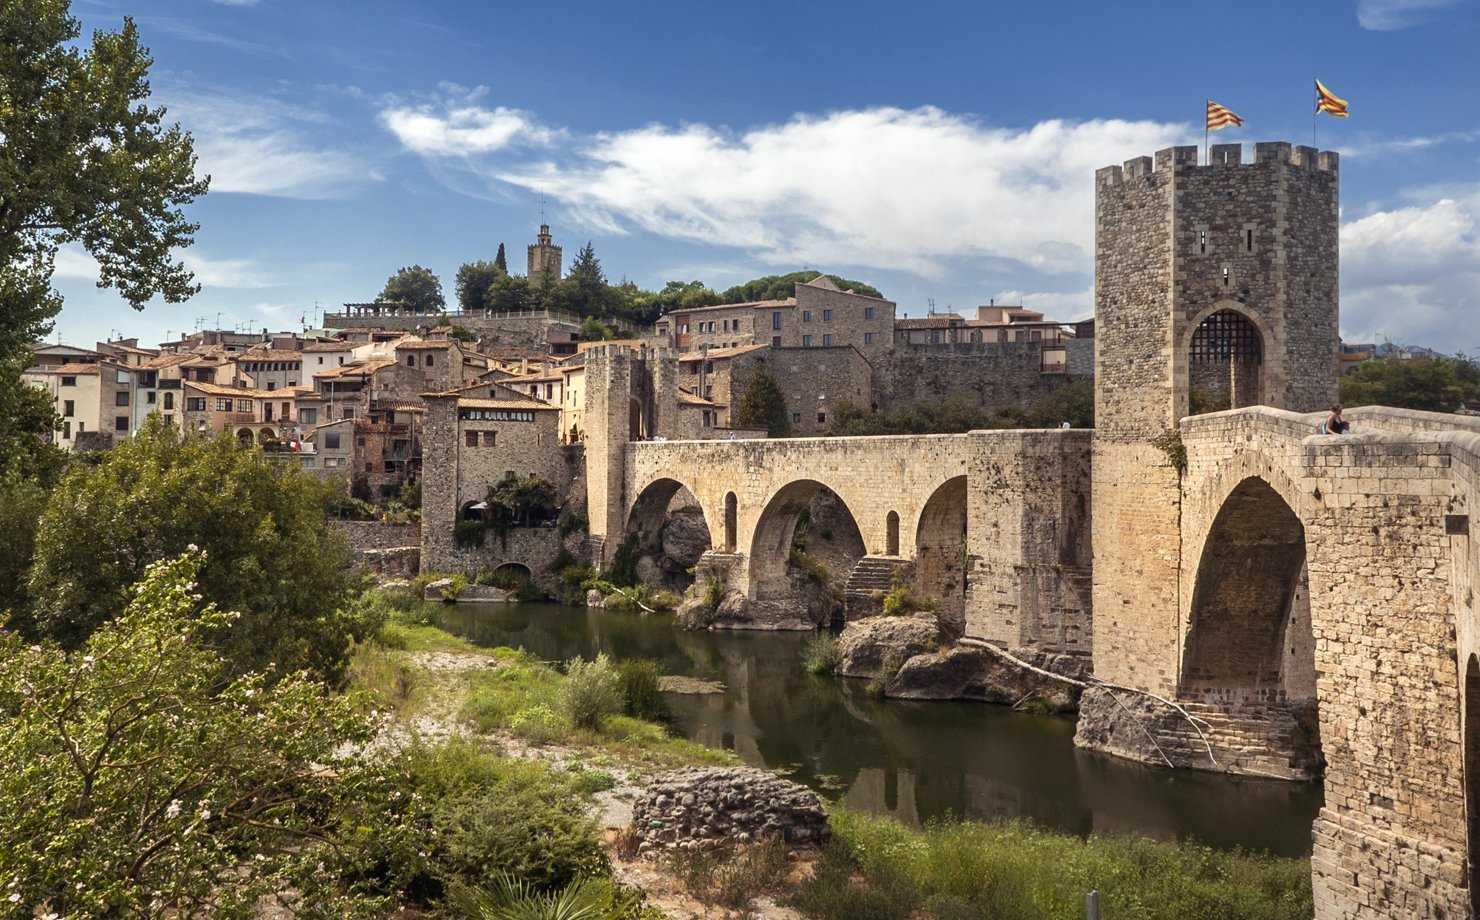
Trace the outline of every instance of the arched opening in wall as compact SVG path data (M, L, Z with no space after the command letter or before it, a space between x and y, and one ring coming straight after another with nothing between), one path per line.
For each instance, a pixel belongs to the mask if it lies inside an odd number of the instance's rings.
M1189 414L1196 414L1261 404L1265 396L1262 383L1264 343L1258 328L1244 315L1232 309L1221 309L1207 316L1193 332L1188 358Z
M643 440L646 436L643 424L643 414L641 402L635 398L629 398L629 440Z
M1279 494L1262 478L1250 477L1239 483L1224 501L1208 533L1197 569L1182 661L1179 694L1182 699L1206 704L1233 719L1262 721L1267 727L1284 726L1290 768L1299 774L1317 776L1323 771L1316 703L1315 643L1312 629L1304 529L1296 514Z
M236 437L243 446L248 447L252 446L255 440L254 433L248 428L242 428L237 432Z
M459 520L466 521L484 521L487 507L486 502L479 500L466 502L461 506Z
M274 438L275 436L273 429L269 428L262 428L259 434L259 440L264 443L269 440Z
M916 534L915 580L920 590L935 600L938 621L952 635L959 637L965 633L965 570L967 477L959 476L946 481L934 491L922 509Z
M737 522L738 515L737 498L734 492L728 492L725 498L724 521L724 542L723 551L727 553L734 553L736 548Z
M500 576L507 578L522 578L527 580L532 579L533 574L530 568L525 564L516 562L506 562L497 566L493 571L496 585Z
M888 511L886 522L886 555L893 556L899 556L899 515L895 510Z
M1464 692L1464 760L1466 801L1468 882L1473 916L1480 917L1480 662L1475 655L1470 655L1466 665Z
M701 506L691 491L678 481L670 478L661 478L649 484L640 492L628 513L624 533L627 539L636 539L638 576L646 582L681 590L694 582L694 576L688 572L713 545L711 532Z
M799 480L782 487L771 497L756 524L749 555L751 599L819 624L830 621L837 605L834 596L841 592L856 563L867 553L854 514L837 494L815 480Z

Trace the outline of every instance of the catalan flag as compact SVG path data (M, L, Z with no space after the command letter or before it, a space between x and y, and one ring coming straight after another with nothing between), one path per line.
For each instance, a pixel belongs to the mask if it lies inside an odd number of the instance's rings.
M1207 131L1217 130L1229 126L1242 126L1243 119L1230 110L1209 100L1207 102L1206 127Z
M1323 111L1334 117L1348 117L1348 102L1335 96L1317 79L1315 85L1317 95L1316 104L1316 113L1318 114Z

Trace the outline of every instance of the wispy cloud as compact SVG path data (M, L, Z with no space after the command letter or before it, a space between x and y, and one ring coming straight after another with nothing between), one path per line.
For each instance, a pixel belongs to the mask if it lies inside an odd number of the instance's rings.
M230 192L305 199L335 198L357 184L380 181L382 177L365 155L316 140L331 120L321 112L276 100L230 93L164 89L158 95L169 108L169 117L177 120L194 135L200 171L212 175L211 193Z
M1358 0L1357 17L1359 24L1366 29L1376 31L1391 31L1404 29L1421 24L1431 19L1436 12L1456 5L1460 0Z
M935 108L879 108L801 116L738 134L709 125L650 126L573 140L556 153L534 158L496 155L520 129L506 108L487 109L465 102L444 110L418 109L415 131L397 130L401 142L441 169L454 165L492 181L543 192L562 202L569 218L601 233L620 234L638 229L676 240L739 248L768 263L828 266L889 264L923 277L938 277L961 260L1002 258L1040 272L1088 271L1092 247L1093 170L1117 158L1150 152L1188 136L1184 125L1114 120L1075 122L1054 120L1019 129L993 127ZM460 143L459 127L501 124L485 143ZM391 109L382 116L388 123L403 110Z
M477 101L488 92L483 86L472 90L450 83L443 83L434 97L413 103L394 101L380 113L383 124L409 149L419 154L448 157L475 156L500 150L513 144L547 145L557 133L537 123L524 112L500 106L490 109L480 106Z
M214 288L242 290L276 287L281 284L253 260L244 258L214 258L194 250L187 250L180 255L186 267L194 274L197 282L207 289ZM96 281L99 273L99 263L79 244L69 244L59 248L56 254L53 277L60 280Z

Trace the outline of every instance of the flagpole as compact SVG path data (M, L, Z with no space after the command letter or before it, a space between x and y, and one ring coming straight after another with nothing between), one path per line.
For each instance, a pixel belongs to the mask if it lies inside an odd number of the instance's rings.
M1320 111L1319 102L1319 93L1318 91L1317 105L1313 111L1312 120L1312 147L1318 150L1318 144L1316 138L1318 116ZM1317 82L1313 77L1313 82Z
M1209 163L1209 132L1207 111L1211 104L1210 99L1205 99L1205 128L1204 161L1205 165Z

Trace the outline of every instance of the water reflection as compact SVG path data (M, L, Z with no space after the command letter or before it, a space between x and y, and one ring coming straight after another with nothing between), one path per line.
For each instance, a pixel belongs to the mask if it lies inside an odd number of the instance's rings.
M664 617L642 617L542 604L448 606L437 609L438 624L481 645L520 647L549 661L604 652L613 658L646 657L661 661L665 672L719 680L727 687L722 695L666 695L677 731L706 745L733 750L748 762L781 770L832 798L845 796L849 805L914 824L951 813L980 818L1024 817L1042 825L1074 833L1137 833L1161 839L1194 837L1214 846L1265 849L1288 856L1310 853L1310 827L1322 801L1318 786L1159 770L1075 749L1073 720L1014 713L1004 707L969 703L925 703L876 699L864 693L862 682L813 677L801 668L803 633L683 632Z

